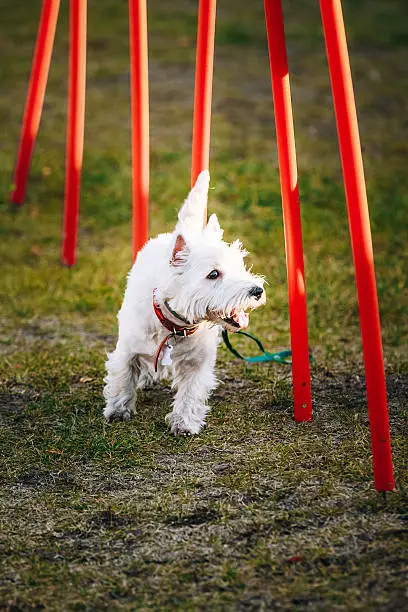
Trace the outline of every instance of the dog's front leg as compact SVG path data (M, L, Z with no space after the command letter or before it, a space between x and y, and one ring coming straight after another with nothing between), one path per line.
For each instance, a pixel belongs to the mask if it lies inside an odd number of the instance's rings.
M166 422L170 425L172 434L179 435L199 434L205 422L205 418L209 410L207 402L208 396L216 384L214 373L216 346L208 347L204 355L202 350L197 355L189 354L175 360L173 369L174 377L173 385L177 390L173 404L173 411L166 416Z

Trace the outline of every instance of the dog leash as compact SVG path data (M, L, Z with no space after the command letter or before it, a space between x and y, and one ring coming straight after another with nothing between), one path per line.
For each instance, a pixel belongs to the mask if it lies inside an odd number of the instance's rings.
M254 363L275 362L290 365L292 364L292 351L286 350L273 353L270 353L265 350L261 341L254 336L246 332L238 331L233 333L238 334L248 337L256 343L263 354L252 357L245 357L238 352L232 345L229 338L228 331L224 329L222 332L222 337L229 351L240 359L248 363ZM311 351L309 349L309 359L311 363L313 359Z

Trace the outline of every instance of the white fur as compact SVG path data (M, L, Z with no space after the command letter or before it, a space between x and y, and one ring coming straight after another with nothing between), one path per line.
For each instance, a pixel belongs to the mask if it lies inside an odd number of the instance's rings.
M173 434L198 434L203 426L209 409L207 399L216 383L214 370L220 325L234 332L230 324L222 320L230 315L233 309L247 310L256 308L265 302L265 292L257 299L248 293L255 287L263 287L263 279L248 272L244 264L245 253L239 241L229 244L222 241L222 232L215 214L211 216L206 227L202 228L209 186L209 172L203 170L179 213L174 234L162 234L148 242L140 252L129 274L123 303L118 315L119 335L116 349L107 356L104 394L106 405L104 412L106 419L118 418L127 420L131 417L137 390L146 388L157 380L173 375L173 386L176 390L172 411L166 418ZM172 309L192 324L199 323L199 328L192 336L172 338L172 366L167 367L159 363L158 372L154 372L154 357L160 343L169 332L160 323L153 309L152 300L154 289L159 306L166 300ZM206 277L214 269L222 274L215 281ZM181 242L183 248L175 253L175 245Z

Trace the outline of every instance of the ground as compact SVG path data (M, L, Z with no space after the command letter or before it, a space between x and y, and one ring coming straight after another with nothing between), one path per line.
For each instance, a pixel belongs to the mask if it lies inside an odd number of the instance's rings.
M0 404L1 432L1 610L22 610L408 610L407 575L407 484L408 314L407 269L408 190L407 5L401 0L344 2L366 172L382 324L396 483L396 493L379 494L374 490L357 305L336 134L317 2L284 2L299 168L311 345L314 422L300 425L293 422L290 368L273 364L247 367L220 348L218 364L219 387L211 399L212 409L205 432L189 439L171 437L163 421L172 397L168 387L146 391L133 422L106 425L101 417L105 351L115 347L116 317L130 260L129 76L126 2L90 0L86 132L77 266L69 270L58 265L63 191L67 63L67 2L62 8L43 116L24 207L11 211L8 199L40 2L1 1L0 60L1 325ZM255 270L268 276L268 305L252 315L251 329L271 351L289 347L289 337L281 206L262 3L219 0L212 135L210 212L218 212L227 240L240 236L250 251ZM149 2L151 125L151 235L171 228L189 182L196 16L195 1Z

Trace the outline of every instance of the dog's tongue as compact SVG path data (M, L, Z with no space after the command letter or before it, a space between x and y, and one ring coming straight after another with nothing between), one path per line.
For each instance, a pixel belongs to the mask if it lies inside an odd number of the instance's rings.
M244 328L248 327L249 321L249 317L247 313L246 314L243 310L239 310L237 311L233 311L232 315L231 315L234 321L238 324L240 328Z

